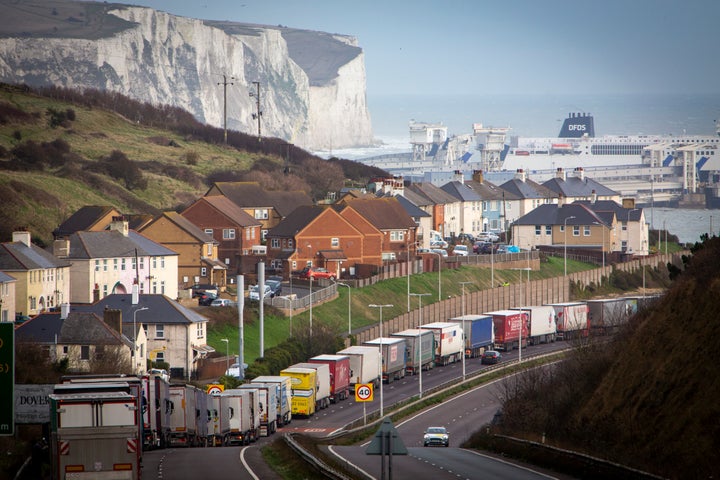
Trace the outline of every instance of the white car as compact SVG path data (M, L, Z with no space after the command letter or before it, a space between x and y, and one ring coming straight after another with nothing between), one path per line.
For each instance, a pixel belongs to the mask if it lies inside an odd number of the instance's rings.
M236 303L231 300L227 299L216 298L218 299L213 300L210 305L212 307L228 307L236 305L234 304Z
M488 242L495 242L499 241L499 236L494 233L490 232L482 232L477 235L476 236L476 240Z
M249 299L257 301L259 300L259 285L252 285L249 290ZM264 293L263 298L267 298L272 296L272 287L266 283L264 286Z
M453 251L453 255L460 256L468 256L469 254L468 247L465 245L455 245Z
M228 376L237 378L242 379L240 375L240 372L239 363L234 363L225 371L225 376ZM244 367L243 371L247 370L248 364L244 363L243 365Z
M426 447L436 445L447 447L449 446L449 433L445 427L429 427L425 432L423 440L423 445Z

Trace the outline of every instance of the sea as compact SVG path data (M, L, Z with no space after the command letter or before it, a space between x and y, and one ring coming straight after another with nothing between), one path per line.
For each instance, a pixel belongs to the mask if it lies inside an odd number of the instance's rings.
M369 92L367 98L375 139L372 146L315 153L326 158L333 156L355 160L378 155L412 151L409 141L409 125L411 121L443 124L448 127L448 135L472 133L473 124L481 123L485 126L510 127L509 136L538 137L558 136L563 120L571 113L588 113L594 116L596 135L688 134L705 135L716 135L716 122L720 117L720 94L596 94L538 95L534 94L504 95L476 94L471 95L449 94L423 95L373 95ZM651 228L660 229L664 226L683 243L695 243L705 233L720 234L720 210L653 208L646 210L646 217Z

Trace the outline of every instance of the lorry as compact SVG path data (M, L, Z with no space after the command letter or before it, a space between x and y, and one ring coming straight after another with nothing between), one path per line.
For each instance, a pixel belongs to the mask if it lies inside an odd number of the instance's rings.
M256 391L258 396L259 424L259 436L266 437L274 433L277 429L277 418L276 414L277 406L277 388L275 384L248 383L240 385L236 388Z
M466 358L474 358L482 356L485 350L491 350L494 345L495 339L493 319L490 315L468 314L449 319L448 322L459 324L464 332L464 353Z
M495 334L495 350L500 350L509 351L515 348L519 348L521 341L524 347L527 343L527 339L529 335L528 326L528 313L524 311L508 309L484 313L493 318Z
M536 345L542 343L549 343L555 341L557 330L555 319L555 313L553 308L545 305L539 306L515 307L510 309L527 312L529 316L529 333L527 339L527 344L532 345Z
M253 395L249 389L229 389L220 393L220 416L226 416L228 424L228 431L225 442L226 445L247 445L257 440L259 434L258 430L259 426L259 407L257 395Z
M407 374L417 375L420 369L428 370L434 367L434 336L432 331L423 329L409 329L391 334L391 337L404 338L406 342L407 350L407 359L405 369Z
M141 416L137 406L138 400L127 382L112 382L75 384L62 386L49 395L50 409L50 444L52 464L52 478L56 480L71 479L140 480L141 474L142 438L138 435Z
M301 368L316 369L316 392L315 396L316 404L316 411L327 408L330 404L331 382L330 368L328 364L324 363L301 362L290 366L293 368Z
M292 386L290 377L277 375L278 376L258 376L251 381L251 384L262 384L275 385L277 389L276 391L277 407L277 426L283 426L290 423L292 419L291 409L292 393Z
M620 326L626 323L629 319L637 310L637 300L623 297L618 298L587 300L588 312L588 318L593 332L602 335L616 333Z
M170 425L169 446L195 446L198 444L197 433L197 415L195 387L191 385L181 384L172 384L169 389L170 397L173 407L170 416Z
M363 346L351 346L337 352L338 355L347 355L350 360L350 384L353 386L357 384L367 384L372 383L376 389L379 387L380 371L380 360L378 348Z
M209 429L208 428L210 420L210 412L208 402L209 395L202 388L194 388L195 399L196 431L196 446L207 446Z
M587 337L589 333L590 325L588 318L588 305L584 302L565 302L559 303L547 304L554 308L557 328L557 339L562 340L571 340L575 338Z
M446 365L461 360L463 352L462 337L462 329L459 324L450 322L435 322L424 324L419 328L433 331L435 346L435 365Z
M405 372L407 360L407 344L405 338L397 337L380 337L364 342L362 346L368 346L381 350L381 375L382 381L389 384L395 380L399 380L405 377Z
M144 429L144 448L166 448L169 442L170 428L170 417L173 405L170 399L169 389L170 385L165 376L161 374L151 373L142 377L143 381L143 393L147 400L147 407L143 414L144 422L147 426Z
M288 367L280 372L280 375L290 378L292 389L291 412L292 416L299 416L310 417L314 415L316 408L317 370L313 368L304 368Z
M344 400L348 397L350 377L350 358L346 355L342 355L324 354L313 357L309 359L309 363L324 363L328 365L330 370L330 401L333 403Z
M229 419L228 415L221 415L221 396L217 394L208 395L209 407L208 440L208 446L226 446L228 443L228 438L230 429L229 424Z

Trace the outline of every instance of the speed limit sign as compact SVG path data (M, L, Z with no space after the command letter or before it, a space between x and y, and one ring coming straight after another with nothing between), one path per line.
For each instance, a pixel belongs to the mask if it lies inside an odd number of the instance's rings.
M355 384L355 402L366 402L373 401L373 384L372 383L368 384Z

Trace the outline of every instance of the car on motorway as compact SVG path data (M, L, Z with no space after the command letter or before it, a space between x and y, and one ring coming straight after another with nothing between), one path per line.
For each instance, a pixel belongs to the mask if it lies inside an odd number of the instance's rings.
M324 278L333 280L336 278L336 274L324 268L320 267L306 267L300 272L299 277L303 279L308 279L312 278L315 279Z
M455 245L453 249L453 255L460 256L468 256L469 252L468 247L465 245Z
M437 426L435 427L428 427L424 433L423 442L424 447L433 446L435 445L447 447L449 446L449 433L445 427Z
M496 364L500 361L502 357L500 352L492 350L486 350L482 355L481 360L481 364Z
M211 307L226 307L235 306L235 302L229 299L215 298L210 304Z

